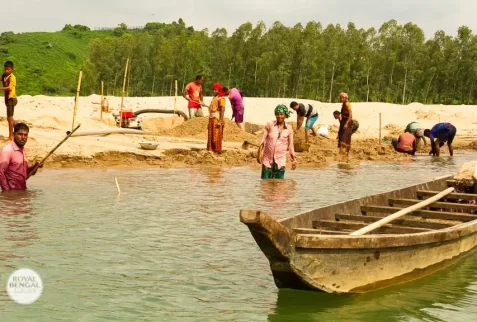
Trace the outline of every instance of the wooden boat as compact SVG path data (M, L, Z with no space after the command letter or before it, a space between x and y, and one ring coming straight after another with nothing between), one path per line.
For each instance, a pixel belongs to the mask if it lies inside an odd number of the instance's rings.
M274 280L278 288L287 288L322 291L330 293L362 293L417 279L433 273L452 264L475 249L477 244L477 198L474 182L477 177L476 163L463 165L473 167L473 171L462 171L454 176L448 176L405 188L348 201L278 220L259 210L240 210L240 220L247 225L256 242L269 261Z

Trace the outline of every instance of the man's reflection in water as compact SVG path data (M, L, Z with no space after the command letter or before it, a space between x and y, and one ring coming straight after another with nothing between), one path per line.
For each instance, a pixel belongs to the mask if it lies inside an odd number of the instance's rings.
M3 245L0 248L0 262L12 258L22 257L15 251L15 247L26 247L32 244L37 237L36 229L33 224L33 218L35 215L31 202L35 198L36 192L29 190L24 191L9 191L0 193L0 243Z
M273 179L269 180L261 180L260 182L259 195L261 199L268 203L270 203L274 213L268 213L271 215L275 215L275 210L279 210L289 205L288 203L290 199L294 198L296 194L297 185L296 181L287 179ZM283 215L285 217L293 214L292 213Z

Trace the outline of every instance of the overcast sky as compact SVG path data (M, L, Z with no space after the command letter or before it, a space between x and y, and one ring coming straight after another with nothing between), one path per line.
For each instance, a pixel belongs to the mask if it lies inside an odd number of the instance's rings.
M427 38L431 38L436 30L443 30L450 35L455 35L459 26L466 25L477 33L477 20L475 16L477 9L477 0L274 0L215 0L135 0L131 1L117 0L8 0L3 2L0 14L0 32L7 31L21 32L32 31L57 31L62 29L65 24L83 24L91 28L102 27L114 27L123 22L130 26L142 26L151 21L169 22L176 21L180 18L197 29L207 28L211 31L218 27L225 27L231 32L241 24L248 21L255 23L261 20L265 22L268 28L276 20L293 27L298 22L305 23L312 20L321 22L324 26L330 23L341 23L344 28L349 21L354 22L358 28L380 27L382 23L394 18L401 24L409 22L415 23L423 29Z

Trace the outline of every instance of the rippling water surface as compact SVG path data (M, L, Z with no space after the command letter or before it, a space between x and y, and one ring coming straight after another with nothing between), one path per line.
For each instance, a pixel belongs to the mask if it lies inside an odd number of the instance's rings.
M464 161L474 159L473 155L461 155L451 159L442 158L436 161L420 157L417 161L397 164L373 164L350 168L335 166L320 170L302 169L287 172L285 181L280 185L259 181L259 173L247 168L215 169L165 169L97 171L71 170L44 171L29 181L29 192L0 194L0 321L273 321L477 321L477 255L471 255L450 268L419 281L363 295L341 296L319 293L276 289L266 259L255 243L246 226L239 222L239 209L244 208L259 208L279 217L283 217L333 203L414 184L456 171ZM42 277L44 288L42 297L34 304L27 306L16 304L7 297L4 285L12 271L22 267L34 269ZM119 181L122 193L118 199L114 180L115 175Z

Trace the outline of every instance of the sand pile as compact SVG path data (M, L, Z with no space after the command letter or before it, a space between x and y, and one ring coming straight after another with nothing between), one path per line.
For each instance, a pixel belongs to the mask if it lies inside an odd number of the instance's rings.
M427 111L419 110L415 112L416 116L417 119L421 119L428 120L428 119L433 120L438 119L438 117L439 117L437 113L431 111Z
M362 140L358 139L352 139L352 144L350 154L350 160L373 161L390 161L400 159L406 159L410 157L404 154L395 152L391 144L380 143L378 139L366 139ZM297 153L299 162L301 157L306 163L319 163L326 162L326 158L335 157L338 152L338 141L334 138L327 138L319 136L311 136L309 142L311 145L309 152ZM304 140L304 135L302 131L296 134L297 141Z
M169 130L164 131L162 134L168 136L186 138L190 138L206 140L208 136L208 125L209 119L205 117L198 117L189 120L180 125ZM225 119L224 134L224 141L236 142L240 142L246 140L253 142L257 142L260 138L256 136L248 133L243 133L237 126L234 122L228 119Z
M389 132L389 134L394 136L394 135L398 136L404 132L404 128L401 126L391 123L392 124L388 124L383 128Z
M184 118L177 116L171 117L165 117L143 118L142 121L142 127L145 131L153 133L160 133L166 131L164 130L169 130L184 123Z

